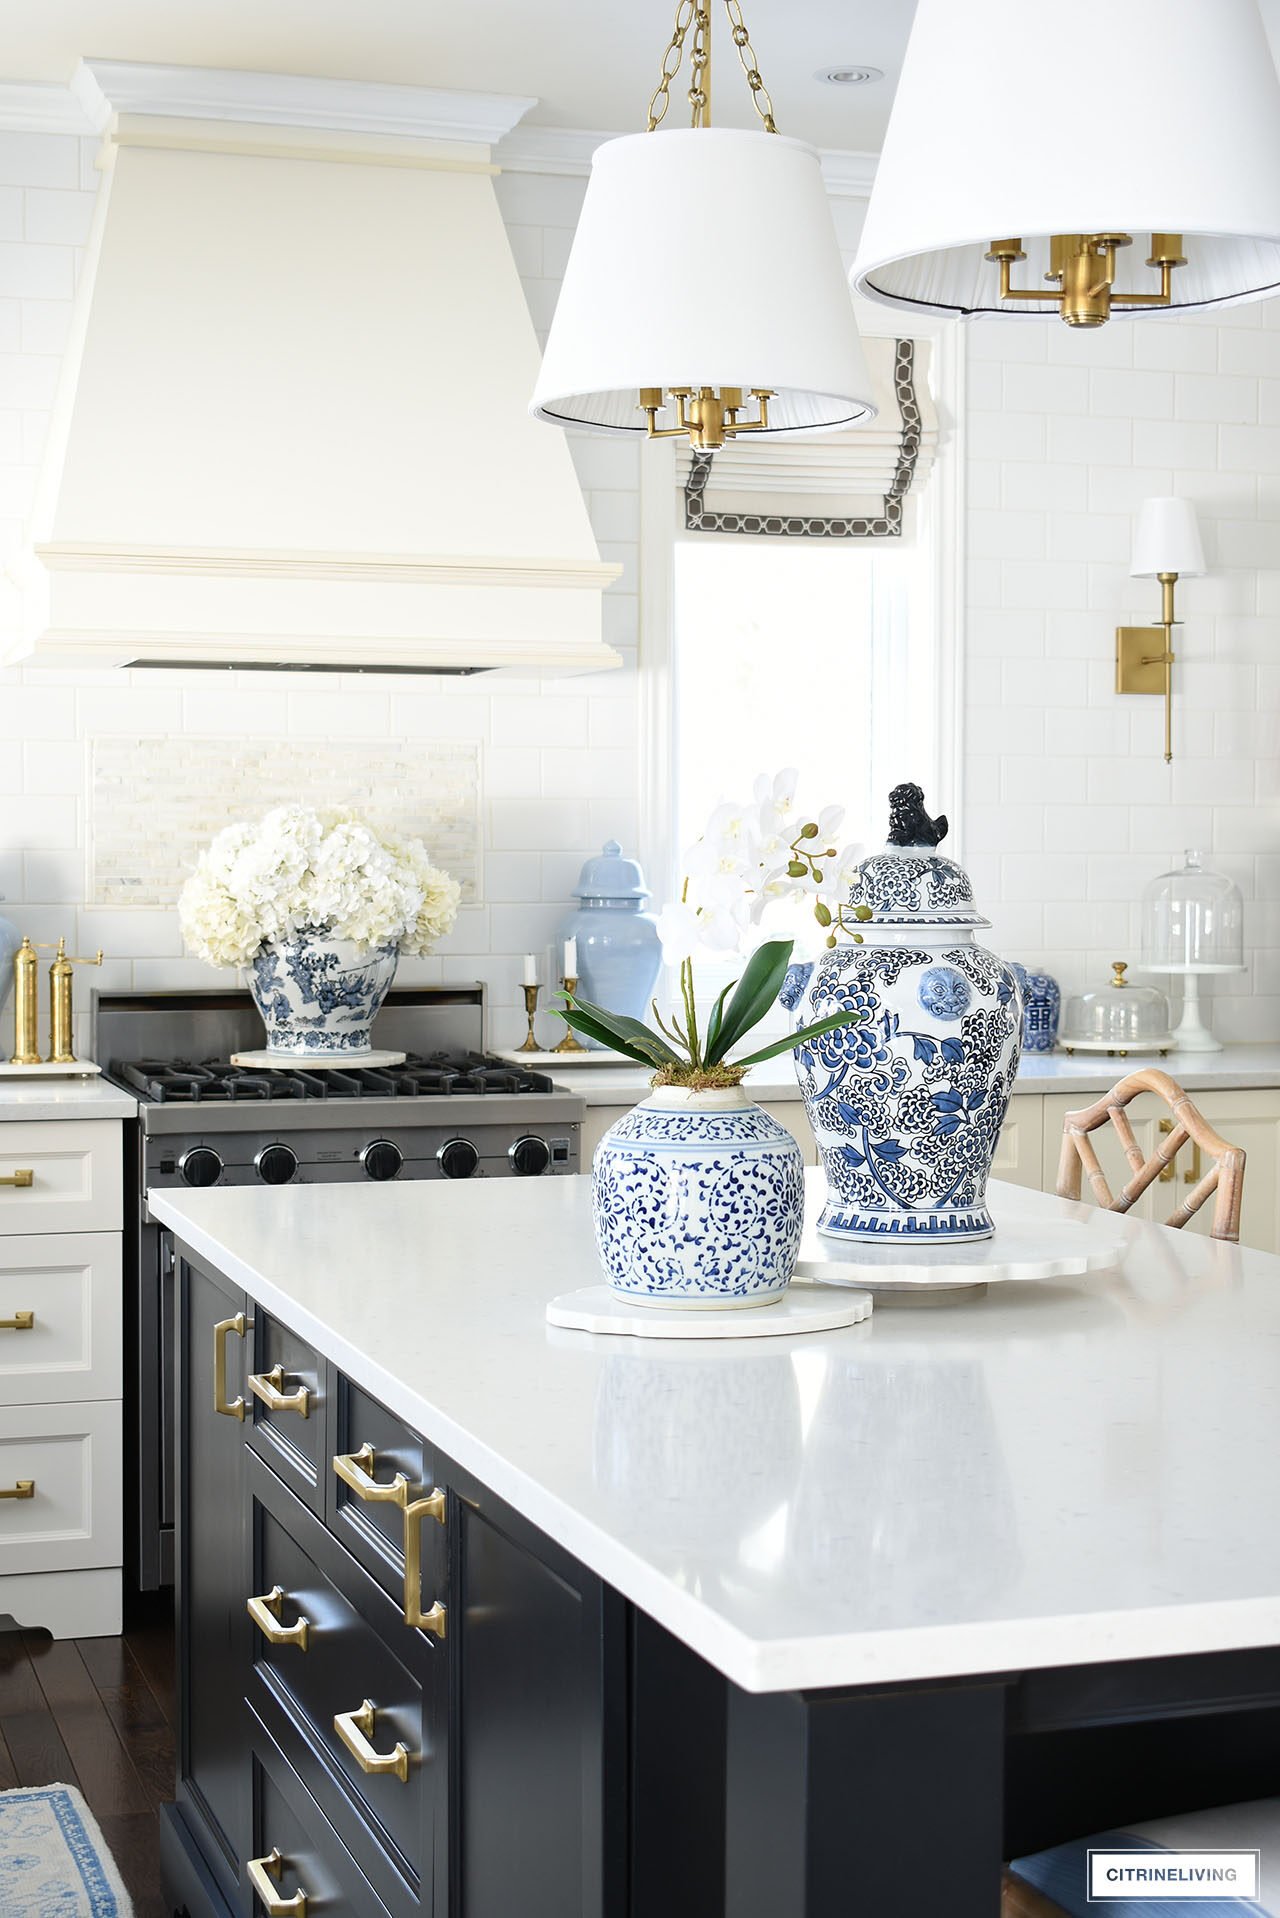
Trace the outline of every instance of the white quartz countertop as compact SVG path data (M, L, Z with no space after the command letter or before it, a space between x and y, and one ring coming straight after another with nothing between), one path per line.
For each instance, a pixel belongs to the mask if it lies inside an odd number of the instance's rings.
M0 1120L45 1121L95 1119L122 1119L134 1116L138 1103L129 1093L99 1077L67 1078L26 1078L0 1077Z
M640 1341L550 1328L543 1315L549 1296L597 1279L588 1178L157 1191L149 1205L195 1254L217 1267L562 1545L736 1682L752 1691L862 1684L1280 1643L1280 1258L1125 1219L1123 1266L1084 1279L993 1286L984 1298L922 1310L879 1305L871 1321L839 1332L761 1340ZM991 1189L996 1218L1089 1217L1088 1208L1000 1184ZM810 1209L820 1203L820 1174L808 1174Z
M1129 1071L1153 1065L1167 1072L1188 1091L1280 1087L1280 1044L1228 1045L1219 1053L1132 1054L1126 1058L1084 1053L1023 1054L1014 1094L1068 1093L1092 1096L1107 1090ZM628 1105L643 1096L651 1075L644 1068L621 1063L568 1069L552 1075L567 1089L582 1096L588 1105ZM792 1065L785 1057L749 1071L746 1082L754 1098L766 1104L798 1100L801 1096Z

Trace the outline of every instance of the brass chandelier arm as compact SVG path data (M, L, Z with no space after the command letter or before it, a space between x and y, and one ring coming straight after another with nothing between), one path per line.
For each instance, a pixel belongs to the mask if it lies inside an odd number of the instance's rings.
M1172 275L1174 268L1186 264L1180 234L1152 233L1148 266L1160 272L1160 292L1120 291L1114 287L1117 250L1132 243L1130 236L1122 233L1052 235L1050 241L1050 267L1044 278L1059 285L1056 291L1012 286L1012 266L1026 258L1019 238L994 240L984 258L999 266L999 300L1055 304L1067 324L1089 326L1103 324L1113 311L1168 307L1172 302Z
M751 396L758 405L758 419L741 421L737 416L745 404L743 389L703 386L665 389L656 387L639 389L639 409L646 413L648 438L687 437L696 451L717 451L726 440L750 432L769 430L768 402L773 396L772 389L751 389ZM668 397L675 402L677 423L674 427L658 428L656 420Z
M670 89L681 68L685 41L693 30L690 52L690 83L686 94L690 105L690 125L695 128L711 126L711 89L712 27L710 7L701 0L679 0L671 39L664 53L659 81L649 101L647 131L655 131L665 118L670 102ZM777 133L771 97L760 73L739 0L723 0L731 35L757 113L766 132Z

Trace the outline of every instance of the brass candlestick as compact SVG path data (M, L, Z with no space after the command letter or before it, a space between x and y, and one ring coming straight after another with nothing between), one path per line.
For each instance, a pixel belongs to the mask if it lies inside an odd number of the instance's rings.
M572 1028L567 1028L565 1038L552 1049L557 1053L580 1053L587 1050L578 1040ZM561 979L562 990L570 996L576 989L578 978L566 976Z
M534 1022L541 988L539 984L527 985L522 987L528 1023L528 1030L525 1042L516 1050L526 1053L537 1053L540 1049L536 1039Z

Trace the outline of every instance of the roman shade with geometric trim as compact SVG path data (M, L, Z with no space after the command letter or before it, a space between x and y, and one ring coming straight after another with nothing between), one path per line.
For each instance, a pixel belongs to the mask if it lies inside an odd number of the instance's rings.
M792 440L747 435L712 454L679 450L677 472L683 496L685 529L692 532L816 538L902 538L909 492L920 489L933 462L938 434L937 419L928 384L929 342L863 336L863 345L872 376L879 416L868 426Z

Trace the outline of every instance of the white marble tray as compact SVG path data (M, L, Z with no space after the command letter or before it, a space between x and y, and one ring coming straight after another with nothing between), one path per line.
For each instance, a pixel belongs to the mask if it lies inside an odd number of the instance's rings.
M43 1062L32 1065L20 1065L8 1061L0 1062L0 1078L29 1079L78 1077L89 1077L99 1075L102 1069L97 1063L81 1060L66 1063Z
M865 1320L872 1312L873 1300L867 1291L848 1291L837 1299L824 1289L790 1287L777 1302L763 1306L713 1310L628 1304L603 1283L559 1295L545 1309L549 1324L594 1333L664 1339L740 1338L799 1334L837 1329Z
M608 1050L584 1050L580 1052L560 1052L553 1050L523 1051L516 1049L499 1049L497 1056L505 1061L532 1068L575 1068L588 1065L635 1066L637 1071L646 1070L622 1054Z
M1048 1220L1014 1216L1002 1223L997 1216L995 1236L979 1241L909 1245L858 1241L828 1237L807 1225L795 1275L829 1286L861 1286L877 1291L985 1286L992 1283L1060 1278L1113 1268L1122 1259L1128 1238L1114 1215L1102 1212L1088 1220Z
M264 1049L238 1052L230 1054L230 1064L241 1067L286 1071L292 1069L321 1070L336 1070L397 1065L404 1062L406 1055L403 1051L371 1049L363 1052L340 1055L329 1053L279 1053Z

